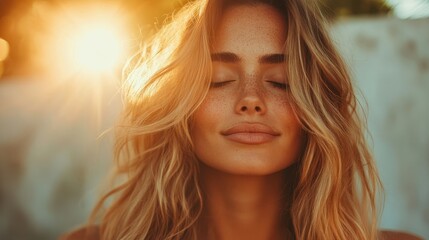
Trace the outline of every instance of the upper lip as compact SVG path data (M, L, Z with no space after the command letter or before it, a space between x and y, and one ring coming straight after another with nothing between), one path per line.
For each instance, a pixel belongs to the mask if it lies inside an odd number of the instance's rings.
M274 136L278 136L281 134L270 127L262 123L239 123L226 130L221 132L222 135L230 135L240 133L262 133L269 134Z

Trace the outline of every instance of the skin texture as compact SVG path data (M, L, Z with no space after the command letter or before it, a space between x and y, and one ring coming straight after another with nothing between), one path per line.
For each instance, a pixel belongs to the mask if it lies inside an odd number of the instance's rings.
M195 152L201 163L201 183L205 196L205 207L201 223L200 238L209 239L286 239L286 222L283 210L285 186L292 173L286 169L298 160L302 144L303 135L301 127L292 107L287 87L287 81L282 60L283 49L286 33L285 22L281 15L271 6L259 4L254 6L242 5L229 7L224 13L216 35L216 40L212 54L213 66L212 86L205 100L194 115L191 133L195 147ZM237 126L245 132L226 137L225 132ZM248 133L259 129L273 134Z
M226 11L216 34L216 39L212 56L224 53L233 53L237 59L222 58L213 60L213 72L212 86L205 100L194 115L194 123L191 133L195 146L195 152L198 158L205 164L220 171L232 174L247 175L267 175L285 169L297 160L301 146L302 133L300 125L291 105L291 101L288 92L281 84L287 84L283 63L260 62L262 57L275 54L283 54L283 46L286 34L284 21L282 17L274 8L264 5L255 6L234 6ZM245 144L231 140L221 134L234 126L239 126L248 123L258 123L270 127L277 135L272 140L261 144ZM253 138L265 138L256 134ZM249 136L251 142L253 136Z

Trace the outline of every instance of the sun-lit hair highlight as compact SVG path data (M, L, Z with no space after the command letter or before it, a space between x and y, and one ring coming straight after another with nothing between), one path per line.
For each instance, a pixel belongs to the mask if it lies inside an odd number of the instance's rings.
M195 238L195 233L192 229L202 208L201 195L197 180L197 163L193 155L188 121L192 114L203 100L208 88L211 75L211 63L208 37L214 34L207 34L211 30L207 28L210 17L204 16L205 2L186 5L180 12L147 43L136 57L136 65L125 80L123 88L124 96L124 110L122 119L117 127L116 136L116 174L125 176L125 180L103 197L95 209L93 218L102 213L100 226L102 239L178 239ZM113 196L112 204L103 211L103 203Z
M123 180L99 200L91 218L93 222L99 216L101 239L198 239L197 227L203 206L203 195L198 182L198 161L193 153L193 146L189 131L192 115L202 102L209 88L211 73L210 49L212 45L215 30L223 9L232 4L252 4L267 3L278 9L285 17L287 28L285 69L287 73L294 109L306 134L306 144L297 166L297 178L288 204L291 223L288 227L296 239L378 239L377 192L381 187L375 165L365 140L366 125L359 115L359 107L347 68L329 37L319 10L312 1L291 0L285 1L270 0L262 1L203 0L190 2L179 12L155 35L146 44L135 57L123 85L124 112L116 132L116 175Z
M293 220L295 233L298 239L378 239L378 232L377 192L381 187L374 161L368 149L365 138L366 123L360 118L359 105L355 96L351 80L344 63L329 37L320 13L316 6L305 5L300 1L286 1L288 34L286 44L286 51L289 57L287 68L293 99L304 129L307 133L307 146L300 163L300 178L296 187L291 212Z

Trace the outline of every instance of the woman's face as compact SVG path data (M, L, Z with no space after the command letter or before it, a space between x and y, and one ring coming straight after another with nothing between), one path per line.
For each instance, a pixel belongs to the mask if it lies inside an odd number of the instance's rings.
M194 115L191 133L198 159L207 166L223 172L244 175L266 175L274 173L286 168L295 162L299 156L303 134L297 118L292 108L288 91L288 84L283 65L285 60L283 47L286 35L286 26L283 18L277 10L270 6L260 4L255 6L239 5L228 8L224 13L217 31L212 55L213 73L211 87L205 100Z

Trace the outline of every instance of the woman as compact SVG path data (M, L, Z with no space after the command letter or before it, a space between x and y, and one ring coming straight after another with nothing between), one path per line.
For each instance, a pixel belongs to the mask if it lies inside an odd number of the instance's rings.
M381 186L374 162L364 139L364 126L357 114L358 110L349 75L341 58L335 49L323 25L319 11L310 2L298 0L273 1L201 0L189 4L146 45L141 54L140 60L125 82L125 112L117 131L116 154L118 176L124 176L123 181L101 199L94 212L93 218L102 217L98 227L90 227L71 234L65 239L128 239L381 239L408 239L395 234L381 234L378 230L376 195ZM107 199L110 204L102 209Z

